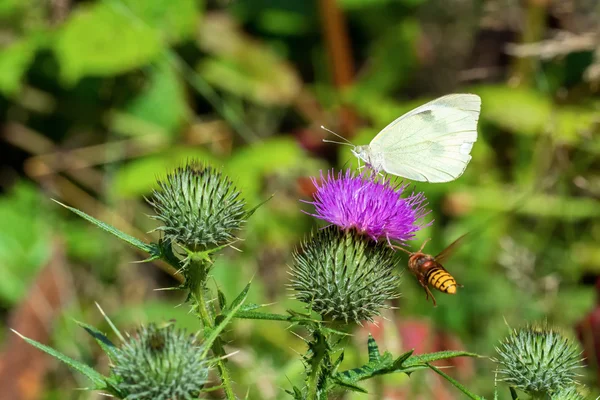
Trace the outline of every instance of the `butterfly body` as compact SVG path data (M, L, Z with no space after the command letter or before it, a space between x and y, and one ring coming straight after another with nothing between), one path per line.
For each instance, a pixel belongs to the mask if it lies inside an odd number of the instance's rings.
M401 116L380 131L368 145L354 146L351 152L377 172L384 171L391 174L417 181L432 182L447 182L457 179L464 171L471 158L470 152L477 139L477 126L482 100L475 94L451 94L439 98L423 105Z

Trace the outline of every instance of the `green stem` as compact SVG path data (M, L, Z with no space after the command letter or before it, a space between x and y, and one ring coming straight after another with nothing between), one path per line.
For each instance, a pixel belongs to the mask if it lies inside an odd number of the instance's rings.
M309 345L309 346L313 353L310 362L311 372L307 380L307 395L306 400L318 400L319 378L322 367L322 363L327 354L327 348L326 337L319 331L314 332L314 339Z
M198 313L204 327L210 329L214 328L213 310L207 299L208 289L206 285L209 269L209 263L203 260L195 259L194 255L190 255L191 259L189 264L187 277L190 291L197 305ZM219 373L225 394L227 400L236 400L232 385L232 381L224 358L226 355L221 339L217 338L212 344L211 349L216 359L217 369Z

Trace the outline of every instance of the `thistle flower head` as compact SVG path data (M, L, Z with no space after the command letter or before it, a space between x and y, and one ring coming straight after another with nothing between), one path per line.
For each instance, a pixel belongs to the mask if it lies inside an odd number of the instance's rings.
M565 388L572 386L576 383L577 370L582 367L581 362L581 351L577 345L557 332L545 327L528 327L513 331L509 336L504 339L496 349L499 358L494 360L500 365L499 373L503 375L501 379L511 386L524 391L532 395L554 394Z
M314 201L309 203L315 205L316 213L311 215L335 225L344 230L354 229L359 233L367 235L376 241L383 238L389 241L393 240L404 242L414 238L414 233L419 230L423 225L417 222L428 213L425 209L426 199L423 193L413 193L406 197L401 197L407 185L392 186L386 181L382 181L364 174L356 175L348 169L345 173L339 172L337 178L331 170L325 178L321 171L321 184L313 179L316 190Z
M565 388L556 393L551 395L551 400L585 400L585 396L579 393L577 386L571 386L566 388Z
M175 329L172 325L161 329L152 324L147 327L139 328L137 337L132 338L116 351L113 361L112 373L117 381L117 388L127 399L136 400L186 400L197 399L203 386L207 382L209 365L202 355L203 347L196 345L195 337Z
M383 242L376 243L364 236L352 231L341 231L333 226L318 231L307 238L293 256L294 260L291 270L291 287L297 299L309 305L312 310L331 320L352 321L359 322L365 320L372 321L374 316L379 315L381 309L387 307L385 301L398 297L397 289L399 284L399 278L394 272L398 262L395 252Z
M155 219L159 220L163 225L157 228L164 233L166 239L194 250L199 250L211 247L216 247L231 241L234 237L234 233L242 224L246 215L244 210L245 202L228 177L211 167L202 165L196 162L192 162L177 169L163 180L158 182L159 189L154 191L152 197L149 201L156 213Z

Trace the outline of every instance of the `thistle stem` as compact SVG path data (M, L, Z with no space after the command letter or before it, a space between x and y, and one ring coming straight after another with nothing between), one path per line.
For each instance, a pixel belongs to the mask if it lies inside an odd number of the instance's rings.
M195 257L191 254L186 277L188 281L190 291L197 307L198 315L201 320L204 327L210 329L214 328L214 313L212 307L207 300L208 289L206 286L210 264L206 261ZM233 391L231 378L223 357L226 355L221 339L217 338L213 343L211 347L213 354L217 360L217 368L222 384L223 389L228 400L235 400L236 397Z
M310 349L312 350L313 354L310 360L311 372L307 379L307 395L306 400L315 400L319 399L319 377L321 373L323 361L328 354L327 347L326 338L319 330L313 333L314 340L309 345Z

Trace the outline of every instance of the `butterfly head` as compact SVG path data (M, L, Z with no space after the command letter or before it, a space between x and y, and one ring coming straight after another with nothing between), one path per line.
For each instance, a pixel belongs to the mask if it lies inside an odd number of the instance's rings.
M382 169L383 161L382 156L384 155L374 153L369 145L362 145L360 146L356 146L352 149L352 153L359 159L364 161L366 165L378 173Z
M365 163L370 164L371 153L368 145L359 145L361 146L356 146L351 150L354 155L365 162Z

